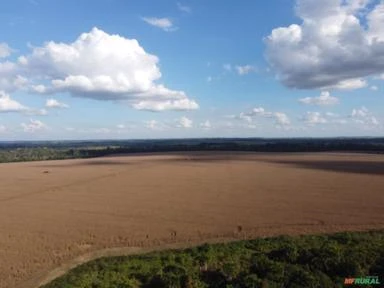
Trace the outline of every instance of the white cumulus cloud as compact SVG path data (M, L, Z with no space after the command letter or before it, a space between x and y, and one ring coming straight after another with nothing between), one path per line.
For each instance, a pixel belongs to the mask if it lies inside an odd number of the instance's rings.
M284 113L280 112L276 112L273 114L276 121L276 124L279 125L283 126L290 125L290 122L291 124L289 117Z
M324 92L321 92L320 96L316 97L307 97L299 99L299 102L309 105L324 106L335 105L339 103L339 99L330 95L331 94L327 91L322 91Z
M26 115L34 115L43 116L48 114L48 112L44 109L37 109L28 107L11 98L9 94L5 93L4 91L0 91L0 113L8 113L13 112L18 113L22 113Z
M329 87L329 88L333 88L341 90L354 90L366 87L367 85L367 81L360 78L356 78L358 79L350 79L341 81L338 83L334 85Z
M267 112L266 111L263 107L256 107L255 109L254 107L251 113L252 114L261 115L263 116L268 115L271 113Z
M25 112L29 110L29 108L12 99L9 95L2 91L0 91L0 113L3 112Z
M31 120L27 123L21 123L21 127L23 128L24 132L33 133L34 133L41 130L47 129L47 125L42 122L39 120L29 119Z
M156 103L154 110L172 110L197 109L199 105L193 100L189 99L185 92L172 90L159 83L161 73L158 64L159 60L157 56L147 53L137 40L109 34L97 28L93 28L90 32L81 34L73 43L58 43L50 41L39 47L34 47L29 55L20 56L16 63L8 62L0 63L0 90L4 85L9 89L16 85L11 82L18 78L20 83L25 78L24 85L28 84L29 91L42 94L51 94L67 92L76 97L82 97L100 100L110 100L124 102L138 109L149 107ZM7 79L3 84L2 79Z
M212 127L212 126L209 120L205 120L207 121L200 123L200 128L207 130L211 129Z
M173 109L171 110L177 110L181 111L188 110L193 110L198 108L199 107L197 103L195 101L185 98L186 99L177 100L155 101L140 101L132 105L135 109L140 110L144 110L156 112Z
M181 118L177 120L176 127L181 128L192 128L193 124L193 121L190 119L184 116L182 117Z
M380 123L378 119L364 106L361 106L363 107L353 109L350 115L354 122L359 124L363 124L366 128L370 128L375 127L380 125Z
M58 100L51 98L49 99L47 99L46 102L45 107L50 108L69 108L69 105L66 104L58 101Z
M359 118L359 117L363 118L368 116L369 111L366 107L362 106L361 108L353 109L351 115L352 117Z
M327 119L319 112L306 112L306 113L302 118L302 120L306 123L310 125L323 124L328 123Z
M276 112L268 111L262 107L255 107L249 112L242 112L238 115L230 116L230 118L240 119L246 121L249 125L253 122L253 118L256 117L261 117L265 118L274 119L275 124L278 126L287 126L291 124L291 122L287 114L286 113L280 112Z
M252 116L248 113L241 112L236 118L243 120L248 123L250 123L254 120L252 120Z
M6 62L0 62L0 89L9 93L19 89L22 89L26 87L28 83L28 80L24 77L20 75L21 72L17 64L14 63L9 61L4 61Z
M296 14L301 19L301 23L274 29L266 39L266 53L268 61L276 73L279 80L287 86L301 89L312 88L325 88L354 89L363 87L367 84L362 78L372 75L378 75L384 72L384 1L377 2L366 0L296 0Z

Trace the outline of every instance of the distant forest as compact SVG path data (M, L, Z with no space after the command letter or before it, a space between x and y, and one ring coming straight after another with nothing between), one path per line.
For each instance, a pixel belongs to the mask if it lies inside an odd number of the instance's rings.
M85 158L91 158L119 154L142 153L169 152L206 151L239 151L262 152L354 152L375 153L380 154L384 153L384 138L303 138L281 139L247 138L219 138L215 139L172 139L150 140L111 140L89 141L57 141L11 142L0 142L0 163L11 162Z

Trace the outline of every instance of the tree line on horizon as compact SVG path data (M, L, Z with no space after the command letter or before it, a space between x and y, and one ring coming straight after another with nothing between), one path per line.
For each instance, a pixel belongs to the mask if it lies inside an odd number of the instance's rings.
M155 140L118 142L114 141L87 142L74 144L73 142L65 142L55 143L45 142L40 145L35 143L3 143L0 147L0 163L13 162L68 159L89 158L120 154L143 153L172 152L205 151L234 151L257 152L325 152L329 151L342 152L356 152L375 153L380 154L384 153L384 139L279 139L275 140L245 139L189 140L181 140Z

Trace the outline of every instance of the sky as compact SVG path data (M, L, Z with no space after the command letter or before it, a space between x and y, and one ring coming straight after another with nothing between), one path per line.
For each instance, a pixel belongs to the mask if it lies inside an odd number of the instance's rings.
M0 12L0 141L35 140L128 139L221 137L342 137L384 136L384 0L274 0L264 1L244 0L240 1L224 0L158 0L4 0Z

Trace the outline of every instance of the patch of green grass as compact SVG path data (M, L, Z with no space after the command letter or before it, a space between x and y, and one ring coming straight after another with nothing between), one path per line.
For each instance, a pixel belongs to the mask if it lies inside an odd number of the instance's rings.
M369 232L347 232L328 235L267 238L221 244L206 244L198 247L182 250L175 250L158 252L141 255L104 258L95 260L77 267L63 276L42 287L45 288L91 288L166 287L313 287L344 287L344 281L345 277L374 276L384 276L384 231L373 231Z

